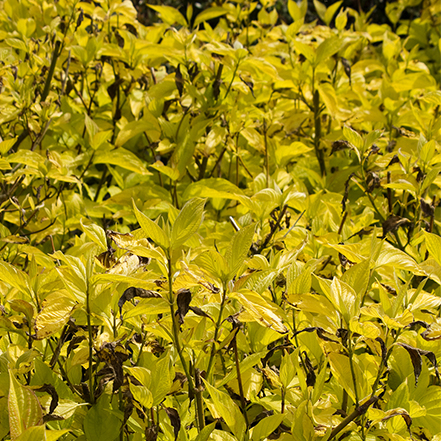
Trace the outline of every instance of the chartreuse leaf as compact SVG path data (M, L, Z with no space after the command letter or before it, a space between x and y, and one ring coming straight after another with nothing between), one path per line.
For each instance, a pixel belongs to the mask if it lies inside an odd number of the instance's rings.
M29 428L22 433L16 440L17 441L55 441L70 431L66 429L60 430L46 430L42 424L41 426L34 426Z
M231 298L237 299L240 303L253 318L258 323L263 326L265 326L283 334L287 332L287 328L285 326L281 317L276 312L276 308L270 305L264 298L254 291L244 289L239 292L235 292L231 294Z
M56 259L62 260L68 265L59 267L55 268L59 274L62 281L68 291L73 297L76 300L82 303L86 299L87 285L87 280L86 269L80 258L73 256L64 255L59 250L52 255Z
M46 338L62 329L69 319L74 310L75 304L73 300L58 293L53 293L45 298L42 309L37 316L35 322L36 339L40 340Z
M249 251L252 244L254 234L255 226L256 225L252 224L247 226L236 232L231 241L225 257L228 264L229 270L229 279L232 279L236 274L243 264L247 256Z
M335 14L342 3L342 1L337 1L337 2L329 6L326 11L324 17L325 24L329 26Z
M339 38L335 37L331 37L323 41L318 47L316 53L315 64L318 65L326 60L340 50L342 46L342 42Z
M332 352L328 354L328 357L332 372L339 384L343 387L354 402L356 402L355 387L359 388L357 390L359 398L363 398L365 396L360 396L361 389L366 386L366 381L360 368L357 363L353 363L355 376L355 379L353 379L351 371L349 357L345 355Z
M20 384L16 379L14 374L9 369L9 387L8 400L9 422L11 440L15 440L29 427L41 425L43 424L43 412L40 404L35 394L31 389Z
M427 233L429 232L424 231L425 241L427 249L430 255L441 265L441 237L432 233Z
M364 143L363 139L362 138L356 131L351 128L347 126L343 126L343 133L347 141L348 141L357 148L358 151L362 150Z
M343 274L342 281L346 283L354 289L357 294L357 298L361 299L368 287L370 275L370 259L365 259L365 260L355 265L350 268Z
M17 439L16 437L16 441L43 441L41 440L47 441L45 425L40 425L36 426L30 427L23 432Z
M4 261L0 261L0 280L8 284L22 292L30 294L30 289L29 278L26 273L16 268L12 265Z
M148 409L152 408L153 402L153 396L151 392L146 386L142 385L138 386L133 384L130 381L130 390L132 394L134 399L139 402L142 406Z
M85 417L83 425L85 434L88 441L112 441L119 437L121 422L119 418L111 411L109 402L110 398L107 394L103 394L98 400L98 402L90 408Z
M178 10L169 6L165 6L147 5L152 9L156 10L160 15L162 20L166 23L170 25L177 23L183 26L187 25L186 19L184 17Z
M288 11L294 21L302 20L305 16L307 11L308 4L307 0L302 0L299 6L296 1L292 0L288 0Z
M246 425L244 417L239 408L229 395L215 388L204 379L203 380L206 388L212 400L216 410L239 441L243 439L246 429Z
M336 308L342 315L346 323L349 324L351 317L355 314L356 306L356 295L353 289L347 284L343 282L335 276L331 284L330 291L331 299L330 299Z
M216 422L214 422L204 427L199 433L195 440L196 441L207 441L214 429L216 425Z
M153 406L157 406L163 401L165 397L172 387L174 375L171 371L170 360L169 356L167 354L160 359L156 361L154 366L148 366L152 373L150 387L149 387L153 397Z
M171 244L172 248L177 248L183 244L198 231L203 219L203 212L205 203L204 199L195 198L190 200L184 205L174 223L171 232Z
M237 200L243 195L243 191L226 179L220 178L209 178L200 180L189 185L186 189L183 195L184 200L197 196L211 198L221 198Z
M276 415L271 415L262 419L252 430L251 441L259 441L266 438L277 429L284 419L286 415L282 414L274 414Z
M145 235L158 245L164 249L168 249L170 247L170 243L169 238L159 225L151 220L138 209L133 200L133 207L137 220Z
M252 354L242 360L239 365L240 371L242 375L244 373L260 362L261 359L266 356L267 351L264 351ZM235 368L219 382L215 385L218 389L237 377L237 370Z
M25 315L29 325L29 327L31 323L34 315L34 309L32 305L26 301L21 299L13 299L9 301L11 308L11 309L17 312L23 313Z
M325 21L326 7L324 4L317 0L315 0L313 1L314 5L315 9L316 9L317 13L322 20Z
M195 260L195 264L196 264L205 270L210 274L218 278L223 281L228 281L229 270L227 261L221 254L214 250L210 249L209 250L199 255Z
M194 26L196 27L197 26L201 23L209 20L215 18L219 17L226 14L228 12L227 9L220 7L211 7L199 13L194 22Z
M285 354L282 359L280 366L280 376L279 374L280 381L284 388L288 389L292 387L297 384L296 371L296 365L293 358L298 356L297 352L295 351L290 354Z
M107 148L100 150L98 150L94 157L93 162L95 164L108 164L115 165L142 175L152 175L146 168L143 162L132 152L121 147L109 151Z
M80 222L81 226L87 237L101 247L102 248L100 249L107 250L107 244L106 235L102 227L99 226L95 224L85 225L84 226L83 219L81 219Z

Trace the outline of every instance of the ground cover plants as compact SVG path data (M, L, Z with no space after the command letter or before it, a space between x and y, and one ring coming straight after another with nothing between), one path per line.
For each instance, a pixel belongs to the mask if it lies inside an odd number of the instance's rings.
M150 25L141 24L131 1L4 0L0 1L0 440L46 440L129 441L362 440L441 440L440 340L441 336L441 180L440 3L435 0L402 0L387 3L385 24L370 21L371 12L321 2L219 1L196 15L190 2L183 14L170 6L150 6L160 19ZM288 19L277 15L281 7L288 10Z

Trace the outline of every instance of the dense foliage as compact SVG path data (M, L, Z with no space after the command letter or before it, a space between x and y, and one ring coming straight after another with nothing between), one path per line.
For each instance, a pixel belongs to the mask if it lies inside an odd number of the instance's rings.
M23 441L63 439L97 441L127 440L232 441L276 439L287 441L441 439L441 390L438 366L441 361L441 208L441 135L440 48L441 3L436 0L402 0L386 3L387 24L372 22L369 13L334 4L289 1L284 5L290 19L278 17L279 2L220 2L194 15L191 2L183 15L173 7L152 5L162 22L146 26L137 21L137 11L130 1L0 0L0 218L0 439Z

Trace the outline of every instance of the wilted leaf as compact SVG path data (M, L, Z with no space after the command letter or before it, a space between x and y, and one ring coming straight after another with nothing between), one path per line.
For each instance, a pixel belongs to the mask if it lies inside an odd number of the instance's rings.
M54 386L50 384L45 384L35 389L33 389L37 392L44 392L48 393L51 397L52 398L49 409L49 414L52 414L57 407L58 405L59 399L58 394Z
M421 356L424 355L430 360L433 365L435 369L436 376L439 378L437 363L435 354L433 352L424 350L417 348L415 348L407 344L403 343L397 343L402 347L409 353L414 370L415 382L415 386L417 385L419 377L421 373L422 367L422 360Z
M437 340L441 339L441 325L437 322L433 322L435 323L431 323L427 329L421 335L424 339L428 341Z
M125 290L123 294L120 298L118 302L118 306L120 311L121 319L122 321L122 310L124 303L131 300L136 297L143 298L163 298L160 294L154 291L144 289L142 288L130 287Z
M323 340L326 341L333 342L338 344L339 342L328 337L324 334L330 334L322 328L318 327L307 327L293 333L295 334L292 335L295 336L301 333L306 332L311 332L316 331L318 337Z
M145 440L148 441L156 441L158 436L158 430L159 432L158 426L154 425L150 425L152 426L146 428L145 431Z
M184 318L188 311L192 296L191 293L192 292L188 289L180 289L177 294L177 302L178 310L176 311L176 315L178 315L179 323L182 324L184 323Z
M114 266L117 262L117 258L115 257L114 252L115 251L113 248L109 247L107 251L101 253L97 256L95 256L95 260L99 265L100 266L105 269L109 269Z
M384 221L382 225L383 229L383 237L385 237L389 232L393 232L395 231L400 227L409 223L410 223L409 219L400 217L400 216L395 215L391 215L388 219Z
M209 318L210 320L214 322L213 318L208 314L200 308L198 307L190 306L189 309L197 315L203 317Z
M166 407L165 410L169 418L174 431L175 440L177 440L178 435L181 427L181 421L178 413L175 409Z

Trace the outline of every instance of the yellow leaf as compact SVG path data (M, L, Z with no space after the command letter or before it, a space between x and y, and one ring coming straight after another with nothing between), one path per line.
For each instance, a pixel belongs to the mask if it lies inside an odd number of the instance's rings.
M43 307L39 314L37 315L35 324L36 336L38 340L46 338L62 329L69 319L75 308L75 303L72 299L58 295L60 293L53 293L46 297L43 303Z
M275 312L276 308L272 306L261 297L260 295L253 291L244 289L240 292L231 293L231 297L239 300L241 305L245 308L255 321L262 325L272 329L283 334L287 332L287 329L283 323L282 318Z

